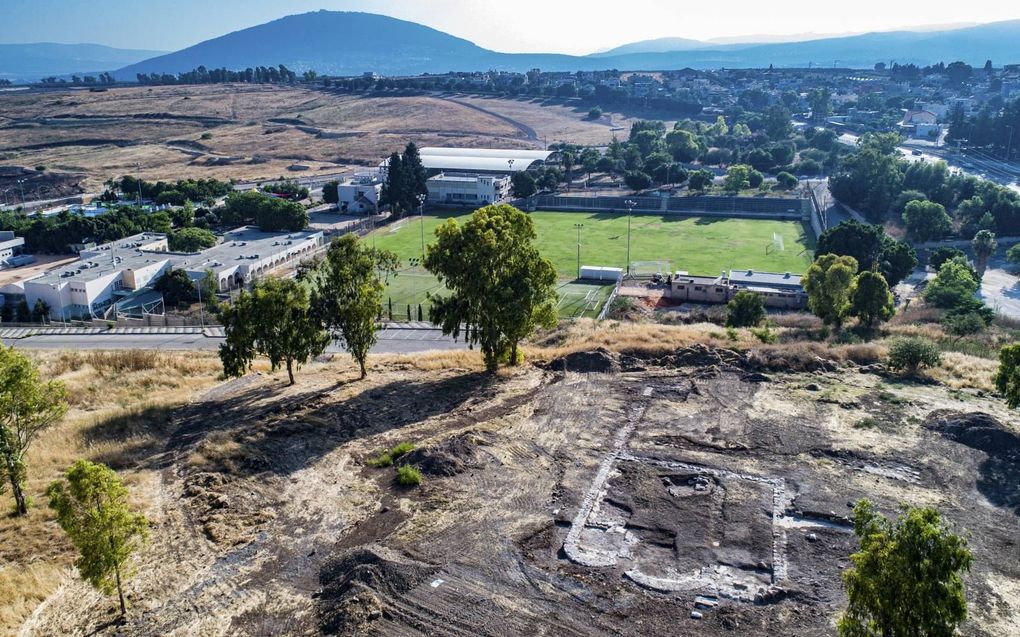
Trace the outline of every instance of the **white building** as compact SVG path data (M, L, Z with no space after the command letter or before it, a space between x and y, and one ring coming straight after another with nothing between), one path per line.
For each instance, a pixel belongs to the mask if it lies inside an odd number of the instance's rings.
M377 212L378 204L381 193L382 183L378 176L374 174L357 174L351 179L338 184L338 210L343 213L362 213Z
M427 183L428 191L428 204L433 205L485 205L499 202L505 200L509 196L511 179L507 176L501 176L469 174L441 174L428 179Z
M24 239L21 237L16 237L13 231L0 231L0 268L3 268L14 257L21 254L24 244Z
M31 308L40 298L50 307L51 317L57 319L104 316L110 307L153 285L163 274L172 269L185 270L193 281L200 281L210 270L216 279L219 290L224 291L244 285L289 262L307 255L323 244L323 234L319 232L265 233L253 227L243 227L225 234L221 243L200 253L186 254L168 252L166 234L144 233L82 251L78 261L31 279L3 288L8 300L20 290Z

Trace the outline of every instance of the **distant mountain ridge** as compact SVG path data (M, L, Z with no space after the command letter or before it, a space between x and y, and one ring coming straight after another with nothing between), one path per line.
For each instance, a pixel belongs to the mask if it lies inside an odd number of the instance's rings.
M93 73L112 71L125 65L140 61L163 53L163 51L122 49L93 44L29 43L31 44L0 44L0 78L15 80L36 80L43 77Z
M550 71L603 70L653 70L735 68L833 66L868 69L878 62L915 63L921 65L962 60L976 66L991 58L996 64L1020 62L1020 20L1009 21L941 31L894 31L804 41L756 44L717 44L670 38L652 45L653 50L632 45L589 56L502 53L488 50L468 41L419 24L376 14L352 12L317 11L283 18L211 39L181 50L125 66L114 73L120 80L133 80L138 73L180 73L197 67L238 69L283 64L296 71L312 70L333 75L354 75L370 71L390 76L457 71L526 71L535 67ZM674 46L686 46L687 50L665 50Z

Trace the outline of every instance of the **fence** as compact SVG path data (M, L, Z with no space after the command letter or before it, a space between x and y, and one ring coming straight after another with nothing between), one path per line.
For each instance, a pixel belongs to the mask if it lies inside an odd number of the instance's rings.
M809 199L802 198L702 196L676 197L592 197L557 195L541 195L536 198L536 208L550 211L624 212L628 210L627 201L635 202L634 213L652 213L683 216L707 216L807 221L811 216L812 205Z

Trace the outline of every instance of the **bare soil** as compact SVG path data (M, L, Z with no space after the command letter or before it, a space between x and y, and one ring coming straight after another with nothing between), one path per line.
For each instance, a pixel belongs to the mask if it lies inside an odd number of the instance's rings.
M540 101L439 96L361 96L300 87L230 85L119 88L97 93L78 90L18 92L0 96L0 166L32 168L41 165L61 177L61 183L47 186L61 194L100 191L105 180L130 173L150 179L207 178L253 180L374 165L412 140L420 146L447 146L536 148L547 142L608 143L614 132L607 124L586 121L586 114L558 104L545 104ZM292 166L308 167L298 174L289 170ZM25 193L30 199L41 195L34 190ZM621 126L629 126L629 120L619 115Z
M891 515L901 502L936 505L967 536L976 560L966 579L970 616L961 633L988 637L1020 632L1020 567L1018 555L1018 437L1014 419L999 400L930 384L909 383L824 362L808 373L761 370L739 354L701 347L652 358L603 353L531 366L494 377L451 367L424 372L404 364L380 365L365 382L340 382L327 365L310 367L293 388L259 375L223 384L170 415L167 442L144 461L159 477L151 503L152 542L137 559L137 576L127 585L132 608L125 623L114 623L114 605L72 577L38 609L21 631L27 635L677 635L830 635L845 600L839 577L856 545L847 520L851 504L866 496ZM422 469L421 487L396 485L394 468L372 468L368 460L403 440L419 447L399 461Z

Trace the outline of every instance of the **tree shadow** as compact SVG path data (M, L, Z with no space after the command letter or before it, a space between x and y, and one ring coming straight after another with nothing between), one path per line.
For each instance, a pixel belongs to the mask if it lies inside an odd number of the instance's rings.
M347 442L422 422L434 416L451 412L470 400L493 382L491 376L481 373L467 373L438 380L394 381L378 387L371 387L345 401L337 401L327 396L331 390L306 392L263 404L267 395L263 388L255 388L222 403L208 404L203 411L186 418L167 446L177 452L187 447L195 447L206 459L205 470L226 472L239 477L248 477L265 473L288 475L308 466ZM221 446L218 453L208 453L200 444L216 431L230 440Z

